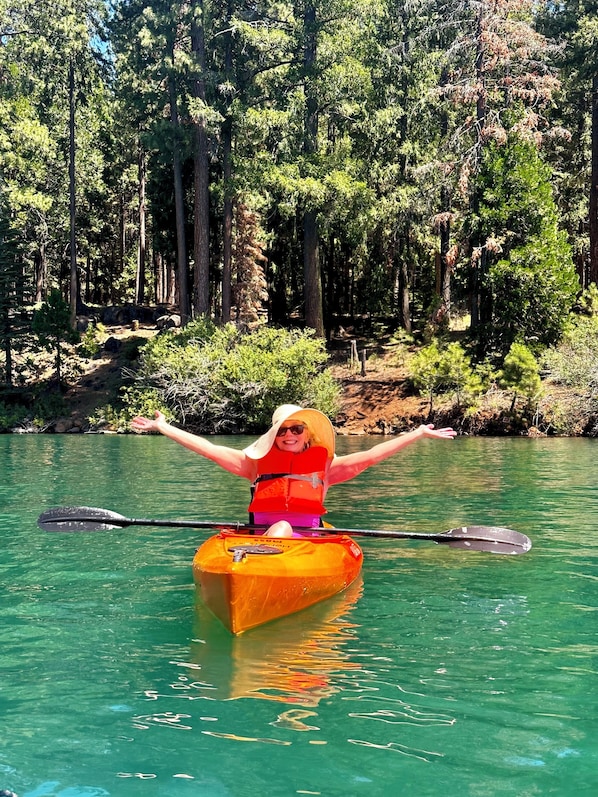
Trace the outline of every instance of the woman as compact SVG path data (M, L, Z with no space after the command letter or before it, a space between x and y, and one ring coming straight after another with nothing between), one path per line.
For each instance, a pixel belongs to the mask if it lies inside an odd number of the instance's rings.
M215 444L206 439L170 425L162 413L156 411L154 419L135 417L130 425L137 432L159 432L194 452L214 462L226 470L252 481L252 498L249 508L253 522L268 527L265 536L277 537L302 536L293 529L314 528L322 525L321 517L326 511L323 503L328 487L352 479L366 469L394 455L407 446L423 438L452 439L457 433L449 427L436 430L433 424L425 424L409 432L378 444L370 449L341 456L335 456L335 432L330 420L320 411L293 405L281 405L273 414L271 428L247 448L241 450Z

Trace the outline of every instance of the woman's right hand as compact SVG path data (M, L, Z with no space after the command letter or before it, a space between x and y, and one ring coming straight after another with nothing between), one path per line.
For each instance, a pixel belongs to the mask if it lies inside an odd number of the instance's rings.
M167 422L163 413L156 410L154 419L147 418L142 416L138 416L132 419L131 424L132 429L137 432L161 432L160 425Z

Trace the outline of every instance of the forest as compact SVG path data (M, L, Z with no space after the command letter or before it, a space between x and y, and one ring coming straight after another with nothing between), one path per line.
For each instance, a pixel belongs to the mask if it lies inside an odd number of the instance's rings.
M354 319L383 319L390 328L441 336L456 317L465 322L472 357L500 365L514 344L525 343L536 355L561 341L572 313L598 278L598 3L566 0L558 4L525 0L293 0L189 0L185 2L122 0L0 0L0 366L5 387L27 378L23 355L36 324L44 332L39 310L66 305L65 324L75 330L78 318L99 305L165 306L177 311L182 326L201 317L248 327L259 322L313 329L323 340Z

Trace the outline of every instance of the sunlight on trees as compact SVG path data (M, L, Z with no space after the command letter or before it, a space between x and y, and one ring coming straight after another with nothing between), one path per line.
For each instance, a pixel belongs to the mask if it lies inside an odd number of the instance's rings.
M598 273L598 131L590 100L596 90L597 58L592 11L572 0L554 6L521 0L386 5L370 0L311 0L304 4L259 2L241 6L207 0L177 5L143 1L64 0L35 2L0 2L0 188L22 261L22 276L37 304L58 292L71 308L71 328L78 313L104 305L151 304L177 311L185 325L193 319L312 328L324 342L340 327L383 321L391 331L402 329L420 344L426 334L449 334L455 315L471 319L459 341L475 365L489 359L497 369L520 334L536 356L560 341L579 292L596 282ZM8 384L12 380L11 350L17 344L16 305L4 313L3 367ZM23 320L30 325L31 305L22 301Z

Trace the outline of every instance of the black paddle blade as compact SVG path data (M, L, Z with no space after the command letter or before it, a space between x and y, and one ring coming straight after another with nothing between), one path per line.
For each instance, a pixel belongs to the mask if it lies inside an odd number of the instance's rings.
M507 528L482 526L469 526L451 529L438 536L443 538L442 542L451 547L502 554L518 555L528 552L532 546L531 540L524 534Z
M129 524L127 518L108 510L92 507L79 507L60 507L47 510L40 515L37 521L38 526L45 531L64 532L97 531L121 528Z
M412 532L393 530L368 530L334 529L335 532L358 536L400 539L407 539L432 542L466 550L516 555L525 553L531 549L532 545L531 540L525 535L509 528L476 525L454 528L444 532L433 534L422 532Z

